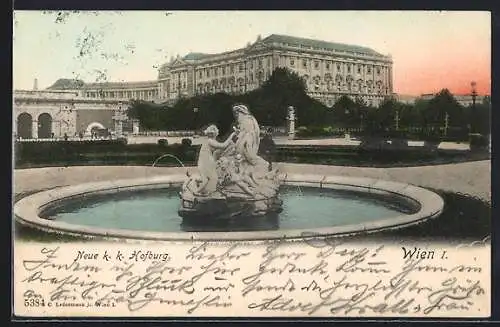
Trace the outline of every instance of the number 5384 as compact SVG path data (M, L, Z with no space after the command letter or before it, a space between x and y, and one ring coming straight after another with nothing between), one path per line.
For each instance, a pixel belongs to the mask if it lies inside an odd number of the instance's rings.
M38 307L45 306L44 300L40 298L25 298L24 301L24 306L29 307Z

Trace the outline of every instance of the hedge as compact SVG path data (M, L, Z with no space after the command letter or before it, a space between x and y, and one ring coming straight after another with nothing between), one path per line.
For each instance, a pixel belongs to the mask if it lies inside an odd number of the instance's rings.
M16 142L15 147L15 162L16 166L58 163L65 165L86 164L98 163L107 164L151 164L160 156L166 154L171 154L177 157L183 162L190 164L196 161L199 146L188 146L185 144L159 145L155 144L133 144L127 145L119 141L104 141L82 142L75 141L61 142L55 142L45 141L43 142Z

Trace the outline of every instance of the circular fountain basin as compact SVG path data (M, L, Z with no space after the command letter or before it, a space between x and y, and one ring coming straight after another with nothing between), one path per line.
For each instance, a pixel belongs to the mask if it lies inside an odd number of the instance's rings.
M62 187L30 195L17 202L14 207L15 218L19 223L45 231L91 238L182 241L186 240L216 241L237 240L301 239L322 236L343 236L406 227L440 215L444 206L442 198L434 192L412 185L374 179L337 176L291 174L283 176L283 188L281 195L284 202L284 211L279 215L230 226L186 226L177 214L180 199L177 192L185 179L185 175L172 175L150 178L119 180Z

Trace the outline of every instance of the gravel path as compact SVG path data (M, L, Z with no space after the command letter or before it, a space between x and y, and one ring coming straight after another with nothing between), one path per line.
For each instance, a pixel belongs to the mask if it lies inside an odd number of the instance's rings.
M368 177L407 183L425 187L448 191L459 192L479 197L484 200L491 202L491 161L477 161L464 163L433 166L394 168L370 168L282 163L278 165L281 171L288 173L317 174ZM121 179L154 176L165 174L183 174L187 169L192 170L196 168L157 168L138 166L76 166L72 167L54 167L14 170L14 193L16 194L60 186L117 179Z

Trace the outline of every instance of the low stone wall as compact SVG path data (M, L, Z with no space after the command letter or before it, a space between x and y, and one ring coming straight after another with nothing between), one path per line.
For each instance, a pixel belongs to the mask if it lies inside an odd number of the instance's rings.
M302 239L310 237L327 236L343 236L406 227L439 216L445 204L440 196L428 190L407 184L383 181L375 179L321 175L283 174L284 185L302 185L339 190L346 190L395 197L399 200L404 199L410 204L417 203L419 210L412 214L403 214L390 218L357 224L302 230L289 230L246 232L184 232L178 233L135 231L123 229L109 229L78 225L40 218L45 212L55 206L59 206L68 200L95 194L111 194L125 191L151 189L178 186L186 179L185 175L177 174L167 174L167 175L136 179L116 180L102 182L79 184L40 192L22 199L15 204L14 213L17 221L24 225L51 232L92 238L149 240L158 241L190 241L194 240L209 241L234 241L238 240L253 241L260 241L274 239Z

